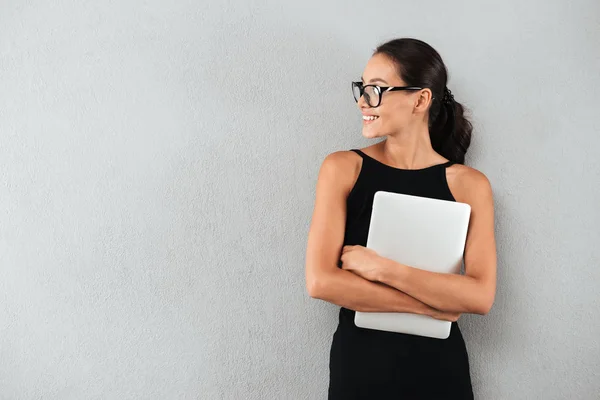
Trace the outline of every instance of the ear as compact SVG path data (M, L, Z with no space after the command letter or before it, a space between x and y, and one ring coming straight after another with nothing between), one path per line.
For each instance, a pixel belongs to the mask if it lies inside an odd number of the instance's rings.
M423 113L427 111L432 101L432 91L428 88L423 88L419 93L416 100L415 105L414 111L417 113Z

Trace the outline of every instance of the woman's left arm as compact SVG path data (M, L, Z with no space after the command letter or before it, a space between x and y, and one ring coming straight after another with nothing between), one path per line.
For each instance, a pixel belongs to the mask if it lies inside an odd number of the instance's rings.
M362 263L358 254L354 265L350 262L347 268L367 279L380 282L395 288L436 309L447 312L485 314L489 312L494 301L496 289L496 248L494 234L494 211L491 185L485 175L475 169L470 169L460 177L461 184L457 184L457 200L471 205L471 213L464 254L465 275L430 272L405 265L377 255L369 249L364 248L356 249L362 246L346 246L343 252L352 253L363 253ZM352 258L348 253L346 257Z

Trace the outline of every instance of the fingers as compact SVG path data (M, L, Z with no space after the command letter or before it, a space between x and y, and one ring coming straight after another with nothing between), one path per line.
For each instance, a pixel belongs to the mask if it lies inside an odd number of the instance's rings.
M456 322L459 318L461 314L449 312L450 313L445 313L444 317L443 319L450 322Z
M436 310L434 309L432 314L428 314L431 316L436 319L446 321L452 322L456 322L460 317L461 315L460 313L452 312L448 312Z
M347 256L343 255L340 258L341 269L348 270L350 266L349 262L348 264Z
M345 252L353 250L356 246L352 245L347 245L343 247L342 252L342 253L346 253Z

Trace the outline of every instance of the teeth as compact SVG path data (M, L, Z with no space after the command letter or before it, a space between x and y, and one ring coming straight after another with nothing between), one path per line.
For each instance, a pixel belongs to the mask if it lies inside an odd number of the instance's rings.
M377 116L363 116L363 120L374 120L378 118Z

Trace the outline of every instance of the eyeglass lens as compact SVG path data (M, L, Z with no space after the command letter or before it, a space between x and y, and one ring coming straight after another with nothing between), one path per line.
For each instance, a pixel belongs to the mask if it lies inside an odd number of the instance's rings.
M375 86L364 86L364 92L359 85L353 85L352 90L353 88L353 95L357 103L361 95L361 91L363 91L363 95L365 100L368 105L372 107L376 106L379 100L379 94Z

